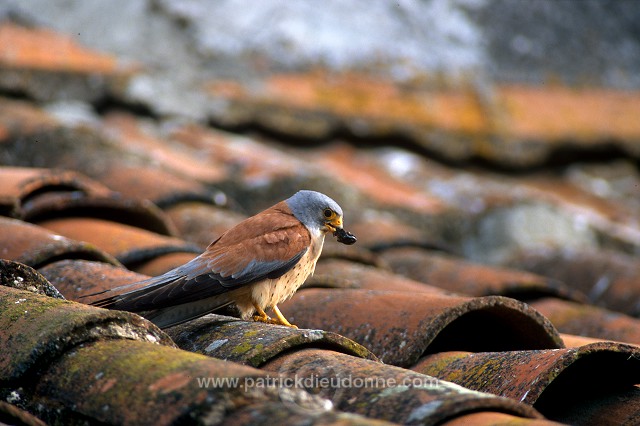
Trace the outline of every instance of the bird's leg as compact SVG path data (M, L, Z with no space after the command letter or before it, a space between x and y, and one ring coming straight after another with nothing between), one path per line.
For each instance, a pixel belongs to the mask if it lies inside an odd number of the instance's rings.
M276 319L272 319L273 323L283 325L288 327L297 329L298 327L297 326L292 324L286 319L277 306L278 305L274 305L272 309L276 316Z
M255 303L253 303L253 305L257 313L253 315L253 320L259 322L269 323L273 323L273 319L268 316L260 306Z

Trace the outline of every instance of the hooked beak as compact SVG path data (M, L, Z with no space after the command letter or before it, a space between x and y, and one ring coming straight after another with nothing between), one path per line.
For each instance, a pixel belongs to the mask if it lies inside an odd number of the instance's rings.
M330 231L337 237L337 241L344 244L349 245L354 244L357 240L355 236L351 233L344 230L343 227L342 217L337 217L332 220L325 223L325 227Z
M343 228L343 224L342 217L338 216L335 217L335 218L329 221L325 222L325 226L329 232L335 232L338 230L336 229L341 229Z

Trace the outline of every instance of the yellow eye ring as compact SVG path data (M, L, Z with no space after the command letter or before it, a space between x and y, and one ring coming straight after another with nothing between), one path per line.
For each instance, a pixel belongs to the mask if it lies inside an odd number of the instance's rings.
M324 208L323 214L325 218L330 219L334 217L335 216L335 212L332 210L328 208L326 208L325 210Z

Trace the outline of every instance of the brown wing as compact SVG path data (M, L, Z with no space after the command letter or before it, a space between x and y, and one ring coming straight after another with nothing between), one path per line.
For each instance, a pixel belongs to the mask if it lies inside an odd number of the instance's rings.
M309 232L292 214L285 203L281 202L257 215L247 219L226 232L209 246L205 252L191 261L160 276L147 280L147 285L130 292L96 301L93 305L137 312L161 308L190 302L225 293L243 286L269 278L277 278L292 268L306 252L310 245L311 239Z
M208 270L217 274L224 278L232 276L238 279L252 270L263 268L271 269L267 265L273 262L279 263L286 262L310 246L311 238L307 229L292 214L285 203L281 202L257 215L247 219L225 233L217 240L212 243L202 255L202 260L207 262Z

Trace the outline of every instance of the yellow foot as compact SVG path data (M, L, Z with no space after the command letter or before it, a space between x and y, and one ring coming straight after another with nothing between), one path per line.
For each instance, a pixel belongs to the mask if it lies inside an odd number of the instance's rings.
M276 304L273 307L273 311L275 314L277 318L276 318L279 324L282 325L292 328L297 329L299 328L295 325L291 324L284 316L280 311Z
M253 316L253 320L257 322L261 322L270 324L287 326L288 327L297 329L298 327L289 323L276 306L273 307L273 310L276 315L276 318L272 318L267 315L262 308L255 304L254 303L254 307L257 313Z

